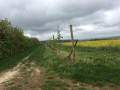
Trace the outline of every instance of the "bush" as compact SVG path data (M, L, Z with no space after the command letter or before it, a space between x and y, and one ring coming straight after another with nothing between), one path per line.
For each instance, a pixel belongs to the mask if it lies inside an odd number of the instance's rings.
M20 52L25 51L25 50L40 44L39 40L36 38L31 38L24 36L23 32L21 28L12 26L12 24L6 19L2 20L0 20L0 59L1 59L10 55L15 55L15 54Z

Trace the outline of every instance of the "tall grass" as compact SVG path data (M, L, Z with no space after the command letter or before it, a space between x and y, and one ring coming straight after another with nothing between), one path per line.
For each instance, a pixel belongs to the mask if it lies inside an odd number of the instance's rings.
M70 60L66 61L62 59L63 55L62 56L58 56L57 52L53 51L48 47L43 46L39 48L37 49L39 50L35 50L33 54L30 58L30 59L35 61L37 64L38 65L45 67L49 71L54 71L54 73L58 75L58 76L62 78L66 78L70 79L74 81L90 84L100 86L113 84L115 86L120 84L120 64L119 60L120 57L118 52L114 53L115 52L110 52L106 51L98 50L95 48L86 48L78 47L76 48L76 52L79 56L79 57L76 62L77 63L74 63L71 61ZM67 52L71 51L71 46L61 46L61 50Z
M60 76L66 77L66 76L72 79L73 80L75 80L79 82L88 83L90 84L102 86L103 85L108 84L108 85L112 83L112 84L117 85L119 85L120 83L120 59L119 52L112 52L99 50L95 48L76 47L76 54L77 54L79 58L77 58L76 63L66 64L64 64L64 61L63 63L64 65L56 65L56 68L54 68L55 71L60 74ZM70 52L71 50L71 46L61 46L61 49L67 52Z

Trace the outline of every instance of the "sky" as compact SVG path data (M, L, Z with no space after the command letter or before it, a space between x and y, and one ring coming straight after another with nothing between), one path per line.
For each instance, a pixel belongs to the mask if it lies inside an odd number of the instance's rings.
M8 18L9 21L15 26L21 27L23 30L25 35L29 37L36 37L40 40L48 40L54 33L55 37L57 37L58 25L61 32L62 37L63 35L63 39L71 39L69 25L73 25L73 29L74 39L78 39L80 40L84 39L99 38L116 36L120 36L120 0L0 0L0 19Z

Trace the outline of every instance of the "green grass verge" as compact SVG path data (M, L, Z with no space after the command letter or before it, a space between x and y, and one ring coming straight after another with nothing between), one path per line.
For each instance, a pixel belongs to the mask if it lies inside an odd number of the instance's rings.
M29 61L35 61L36 63L36 65L41 65L42 66L45 62L44 60L43 62L43 57L45 50L45 45L42 45L40 46L32 52L32 54L29 59Z
M29 55L36 49L41 46L36 46L38 47L34 47L30 49L23 52L17 54L4 59L0 60L0 72L14 67L16 66L18 62L19 62L24 58Z
M120 59L119 52L114 52L114 51L112 52L99 50L95 48L90 48L76 47L76 55L77 53L76 57L79 57L78 61L74 64L69 65L67 66L63 66L59 68L59 67L56 69L55 70L60 73L60 71L62 75L64 73L62 73L63 71L61 70L64 70L64 72L69 74L69 78L70 76L71 78L76 80L77 81L78 81L91 84L95 85L100 86L110 83L115 83L113 84L119 85L120 83ZM61 49L65 51L70 52L71 48L72 47L66 46L61 46ZM61 68L63 69L60 69Z
M32 59L36 61L37 65L43 66L48 68L49 72L50 71L54 70L53 71L62 78L67 78L81 82L98 86L102 86L108 84L108 85L112 83L112 84L116 85L120 85L120 61L119 63L120 57L118 52L112 52L104 51L93 48L85 48L77 47L76 50L77 55L81 58L75 63L67 61L70 63L68 64L67 65L63 59L62 61L60 57L56 55L56 52L51 50L50 48L43 46L44 47L40 47L38 51L37 49L31 58ZM61 49L67 52L71 51L71 47L63 46L61 46ZM41 51L42 49L42 53Z

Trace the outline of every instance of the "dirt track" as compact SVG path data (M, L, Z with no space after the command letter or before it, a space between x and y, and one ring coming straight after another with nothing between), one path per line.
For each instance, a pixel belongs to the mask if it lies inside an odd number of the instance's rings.
M42 77L41 72L40 68L41 69L42 68L37 67L34 62L29 62L29 59L30 55L26 57L22 60L22 61L17 64L17 66L12 69L10 69L1 73L0 74L0 90L10 90L18 88L24 90L29 90L31 87L31 89L35 87L39 89L40 90L40 87L38 87L39 85L38 84L38 80L39 82L43 82L42 78L43 80L44 78L43 79L44 75ZM25 63L21 63L24 61L25 61ZM42 79L40 77L41 75ZM36 85L37 85L38 85L37 87ZM40 84L42 83L39 83Z

